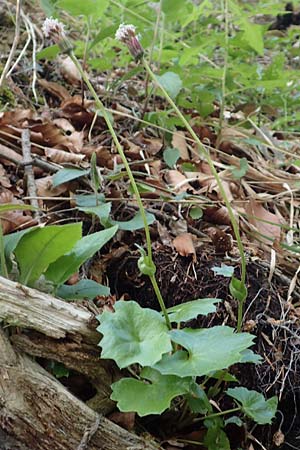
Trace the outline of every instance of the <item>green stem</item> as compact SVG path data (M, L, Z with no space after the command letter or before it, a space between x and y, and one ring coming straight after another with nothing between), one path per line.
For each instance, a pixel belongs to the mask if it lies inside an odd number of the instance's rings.
M104 118L113 140L116 147L121 158L127 173L139 207L143 222L145 231L147 246L147 252L150 259L152 260L152 253L151 238L145 210L140 196L138 188L124 152L113 127L109 116L102 102L99 98L94 88L91 83L87 74L82 68L79 62L72 51L69 55L76 66L89 90L94 98L96 106L100 111Z
M228 414L235 412L237 412L241 410L241 408L240 407L236 407L225 411L222 411L218 413L211 414L202 418L201 420L211 419L217 417ZM195 419L198 420L200 419Z
M156 280L155 275L153 275L149 276L150 279L154 290L161 308L162 312L163 312L166 323L169 329L171 330L172 328L168 314L160 290Z
M83 69L73 52L71 50L70 57L76 66L88 88L94 98L96 106L100 111L104 118L113 140L124 165L137 201L143 222L145 231L147 250L147 255L150 263L154 265L152 255L152 251L150 231L144 206L134 177L122 147L119 141L111 122L110 117L103 104L92 85L87 74ZM169 329L171 329L171 325L163 299L154 274L150 276L150 278L152 285L165 318L166 323Z
M1 275L6 278L8 278L8 273L5 256L4 240L3 235L3 230L2 225L0 220L0 253L1 271Z
M222 136L222 132L224 116L225 107L226 85L226 81L228 62L228 57L229 31L228 8L228 0L222 0L222 9L224 14L225 22L224 50L225 50L223 67L222 82L222 93L220 105L219 128L217 142L216 146L218 147Z
M146 70L150 77L157 85L184 125L198 145L198 151L200 155L205 157L212 173L217 183L218 187L226 205L233 229L237 243L241 259L241 280L243 284L245 284L246 278L246 260L245 253L240 233L238 224L231 206L217 171L209 154L206 150L199 138L190 125L162 85L158 81L147 61L143 57L143 63ZM243 309L243 302L239 302L239 310L238 331L241 327L241 321Z

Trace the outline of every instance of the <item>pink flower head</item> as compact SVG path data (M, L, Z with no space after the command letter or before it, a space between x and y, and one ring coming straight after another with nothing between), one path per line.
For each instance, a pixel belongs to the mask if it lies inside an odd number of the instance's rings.
M137 35L136 34L136 30L134 26L133 25L129 25L121 24L118 29L115 36L116 39L125 44L126 44L129 50L132 55L136 60L141 58L143 56L144 50L140 43Z
M42 28L43 34L44 32L45 37L50 38L55 44L59 45L60 49L65 52L68 53L72 48L72 46L68 39L67 39L64 28L64 25L56 19L51 18L46 18L43 24Z

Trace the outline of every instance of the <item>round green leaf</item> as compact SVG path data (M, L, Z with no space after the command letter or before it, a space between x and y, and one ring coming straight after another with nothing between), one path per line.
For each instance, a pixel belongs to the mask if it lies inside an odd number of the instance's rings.
M174 322L178 323L187 321L197 317L199 315L207 315L216 311L215 303L221 302L223 300L216 298L205 298L201 299L195 300L188 302L172 307L167 310L169 316L170 322Z
M235 388L231 388L226 391L228 395L235 399L242 405L242 409L245 414L259 424L270 424L276 413L278 401L278 397L274 396L266 401L264 397L261 393L256 391L248 389L244 387L237 387Z
M139 416L145 416L151 414L160 414L170 407L171 400L178 396L189 392L191 378L181 378L174 376L165 376L150 368L145 368L141 374L142 377L151 381L151 384L130 378L124 378L111 385L113 392L110 399L117 401L119 410L125 412L129 412L133 411L137 412Z
M172 347L167 325L159 312L146 308L141 308L138 303L131 301L118 301L115 305L115 313L106 311L99 316L100 326L96 329L104 336L99 344L102 348L102 352L101 357L105 359L113 359L121 369L135 363L139 363L143 366L149 366L153 365L160 360L163 354L171 351Z
M234 329L227 326L217 326L207 329L194 329L174 330L170 332L171 338L174 342L185 348L187 351L183 350L175 352L173 355L164 355L161 361L153 367L158 370L163 374L172 374L183 377L190 376L201 376L210 374L213 372L227 368L233 364L240 362L243 357L243 351L252 345L254 337L248 333L235 333Z

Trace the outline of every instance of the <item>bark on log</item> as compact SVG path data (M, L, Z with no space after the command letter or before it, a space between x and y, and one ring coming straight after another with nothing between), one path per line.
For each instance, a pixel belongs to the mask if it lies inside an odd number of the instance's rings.
M71 336L73 340L84 341L96 344L99 340L99 334L95 332L91 324L93 320L93 314L85 308L60 300L48 294L24 286L4 278L0 276L0 318L7 323L24 328L34 329L46 335L57 339Z
M12 437L25 447L34 450L82 450L86 449L93 450L154 450L160 448L152 442L148 442L137 436L128 432L101 416L71 394L51 375L35 362L25 355L15 352L4 332L0 328L0 428L3 432Z
M100 349L97 345L101 336L94 330L98 323L91 312L84 307L62 301L50 295L24 286L1 277L0 278L0 317L5 323L25 328L25 332L21 330L16 334L10 337L16 348L30 355L44 358L62 363L67 367L85 375L96 391L96 395L87 402L90 407L101 414L107 414L114 409L114 403L110 400L111 384L120 378L120 372L113 362L100 359Z

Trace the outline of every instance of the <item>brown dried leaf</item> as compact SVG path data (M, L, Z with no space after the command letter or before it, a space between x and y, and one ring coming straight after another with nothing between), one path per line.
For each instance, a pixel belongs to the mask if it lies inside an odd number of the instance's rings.
M196 261L196 253L193 241L193 237L191 233L183 233L175 238L173 241L173 244L177 252L182 256L188 256L192 255L193 259L193 261Z
M182 159L187 160L189 159L189 154L185 136L185 133L182 131L178 131L174 134L173 135L172 140L172 144L173 148L177 148L179 150L180 156Z
M165 174L165 178L168 184L170 184L173 189L178 193L186 192L188 190L192 190L190 191L194 192L194 190L191 185L190 185L186 176L177 170L167 170Z
M36 221L32 217L30 211L12 210L13 211L8 211L0 213L0 219L2 227L3 234L7 234L12 232L20 228L26 228L35 225ZM19 205L24 203L16 199L10 191L5 189L1 192L0 197L0 204L14 204Z
M5 169L4 168L2 164L0 164L0 185L5 188L10 188L11 186L10 180Z
M37 192L38 196L43 197L55 197L60 195L68 190L68 183L62 184L54 188L52 182L52 176L46 176L46 177L36 180L36 184Z
M3 128L1 127L5 125L16 126L21 126L21 124L25 121L32 120L34 116L34 111L29 109L17 109L17 110L1 112L0 115L0 127Z
M69 119L76 129L81 130L86 127L90 127L94 120L95 113L86 109L94 103L91 101L85 101L83 106L82 104L82 100L80 96L75 96L65 100L61 105L61 113L62 117ZM94 124L94 127L103 126L105 122L104 119L98 116Z
M109 419L113 422L119 425L129 431L131 431L134 429L135 421L135 415L137 415L133 412L112 412L114 413L110 414Z
M22 156L10 148L1 144L0 145L0 159L2 162L7 160L10 161L10 157L11 158L17 162L21 162L23 160Z
M280 225L284 224L284 219L275 214L270 212L254 199L250 199L250 200L245 206L245 210L248 216L249 223L253 225L260 234L260 239L264 242L269 244L274 242L274 240L280 240L281 233L281 229Z
M78 85L81 83L81 77L80 73L72 60L69 56L65 57L59 57L58 59L60 66L60 71L61 73L68 83Z
M205 221L219 225L230 225L231 222L230 219L227 208L224 206L219 207L215 206L217 207L209 207L204 210L204 214L203 217Z
M63 150L54 149L50 148L46 148L48 149L45 149L45 153L46 157L50 159L51 161L59 164L64 163L75 163L73 164L80 163L85 157L85 155L81 154L70 153Z
M59 99L59 100L64 101L69 98L70 98L70 95L67 89L62 86L62 85L55 82L51 82L44 79L39 79L39 84L48 92Z

